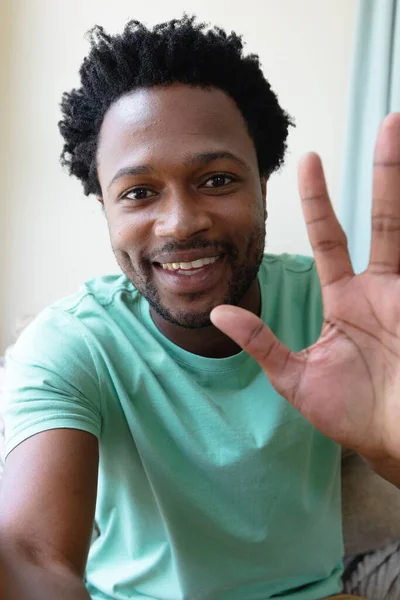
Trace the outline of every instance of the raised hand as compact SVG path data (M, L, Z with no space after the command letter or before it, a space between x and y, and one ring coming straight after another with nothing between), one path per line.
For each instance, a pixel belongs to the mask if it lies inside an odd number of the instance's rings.
M314 345L299 353L290 352L255 315L237 307L219 306L210 313L212 322L257 360L278 392L297 408L318 430L335 441L358 452L373 464L387 461L400 466L400 113L390 115L382 122L376 145L374 163L371 252L367 270L355 276L347 248L346 237L335 215L328 195L321 161L316 154L307 154L299 165L299 187L304 216L321 284L324 310L324 321L320 337Z

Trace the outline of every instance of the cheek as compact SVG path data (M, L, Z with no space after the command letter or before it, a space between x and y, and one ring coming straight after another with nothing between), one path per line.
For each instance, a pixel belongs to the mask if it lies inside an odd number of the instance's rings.
M139 248L141 244L141 240L145 238L141 228L133 219L124 217L125 218L113 218L108 221L110 237L112 245L115 250L119 250L131 253L135 248Z
M264 207L258 204L255 206L254 202L241 207L236 213L233 221L235 230L241 239L245 239L254 236L255 232L261 232L265 226L265 216L266 218Z
M118 227L114 227L110 229L110 236L112 247L116 250L126 250L128 246L130 246L132 242L131 239L131 232L125 228Z

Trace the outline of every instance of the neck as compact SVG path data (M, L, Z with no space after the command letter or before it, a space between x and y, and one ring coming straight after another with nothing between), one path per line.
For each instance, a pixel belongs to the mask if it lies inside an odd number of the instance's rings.
M185 350L197 355L210 358L225 358L239 353L242 349L234 341L212 325L206 327L195 329L184 328L167 321L151 308L151 316L155 324L161 333L171 341ZM259 316L261 313L261 294L257 277L253 282L240 303L239 306Z

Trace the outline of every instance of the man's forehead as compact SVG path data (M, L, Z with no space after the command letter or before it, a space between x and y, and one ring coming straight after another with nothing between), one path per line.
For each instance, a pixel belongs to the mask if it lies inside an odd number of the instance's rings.
M139 163L152 154L160 152L171 152L189 155L201 152L228 151L243 155L254 152L253 143L249 136L246 124L239 110L233 100L223 92L214 88L206 89L179 84L170 86L139 89L123 96L112 105L106 115L101 130L98 157L99 163L111 158L129 154L134 156Z
M179 84L138 89L123 96L114 102L106 113L103 123L102 132L110 130L148 132L152 129L164 129L165 133L173 129L188 133L201 132L202 128L206 129L212 127L220 132L230 131L233 135L246 128L244 120L234 101L222 91L215 88L203 88Z

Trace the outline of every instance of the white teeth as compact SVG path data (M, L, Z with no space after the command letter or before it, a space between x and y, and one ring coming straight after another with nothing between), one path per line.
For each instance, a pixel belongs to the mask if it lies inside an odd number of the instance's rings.
M199 268L207 264L212 264L213 261L214 263L216 259L212 258L213 259L198 259L188 264L191 264L191 268Z
M217 257L205 258L196 260L191 262L173 263L165 263L161 265L163 269L172 270L182 270L197 269L202 267L202 266L215 263L219 256L215 256Z

